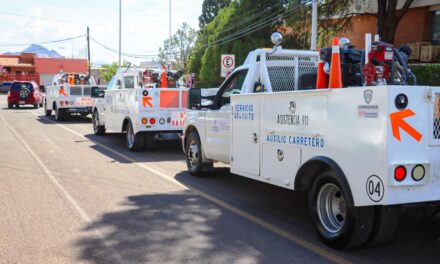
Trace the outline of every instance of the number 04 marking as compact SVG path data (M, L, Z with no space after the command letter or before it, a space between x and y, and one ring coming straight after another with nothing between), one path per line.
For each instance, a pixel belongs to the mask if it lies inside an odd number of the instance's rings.
M372 201L377 202L381 201L384 195L384 186L382 181L378 176L374 175L372 175L367 179L366 186L366 191L368 195L368 196Z

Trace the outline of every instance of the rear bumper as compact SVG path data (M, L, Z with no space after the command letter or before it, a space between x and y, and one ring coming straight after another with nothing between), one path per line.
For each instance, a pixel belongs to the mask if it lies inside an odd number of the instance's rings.
M37 103L38 101L38 100L33 98L29 98L25 100L22 100L18 98L13 97L15 98L8 97L8 104L19 104L21 105L32 104L32 105Z
M90 113L88 114L92 113L93 108L91 107L82 107L68 108L64 108L60 107L60 109L64 109L66 112L71 113Z

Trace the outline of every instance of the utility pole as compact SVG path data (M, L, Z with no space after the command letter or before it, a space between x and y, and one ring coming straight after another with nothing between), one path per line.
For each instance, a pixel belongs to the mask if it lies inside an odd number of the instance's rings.
M119 64L118 64L120 69L121 65L121 54L122 38L121 34L122 30L122 10L121 12L122 4L122 0L119 0Z
M90 48L90 36L89 27L87 27L87 50L88 66L88 70L90 76L91 74L91 65Z
M318 0L314 0L314 1L312 4L312 25L311 44L311 50L314 51L317 49L317 36L318 18Z
M172 20L172 16L171 18L172 13L171 0L169 0L169 42L168 59L168 66L171 67L171 62L172 58L171 54L172 46L172 32L171 34L172 28L171 24Z

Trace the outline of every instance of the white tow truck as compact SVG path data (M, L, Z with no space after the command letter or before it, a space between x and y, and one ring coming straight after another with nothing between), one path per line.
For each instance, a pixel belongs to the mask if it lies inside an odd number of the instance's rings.
M204 96L204 89L191 89L189 93L189 110L185 116L183 144L189 172L194 175L201 175L212 168L214 162L228 163L232 173L292 190L309 192L309 208L312 220L321 239L328 245L335 248L356 248L367 244L374 245L383 243L392 238L395 232L401 209L415 206L435 210L440 202L440 87L406 86L387 86L354 87L339 89L315 89L316 71L319 52L290 50L277 47L272 50L257 49L249 54L244 64L236 69L224 82L213 96Z
M61 73L56 75L55 75L51 86L47 87L46 91L46 95L44 103L45 116L51 116L53 110L55 113L55 120L60 121L65 119L72 114L78 114L85 116L92 113L94 102L94 100L91 96L92 87L97 87L97 89L104 89L106 86L97 86L93 78L79 73Z
M126 144L129 149L133 151L150 150L154 148L155 144L158 139L179 139L180 134L182 133L184 117L187 110L187 88L157 88L157 84L151 81L149 76L146 75L148 71L130 67L126 69L120 69L114 77L110 81L105 92L95 89L92 97L97 98L93 111L93 127L95 135L102 135L108 132L113 132L117 133L126 132Z

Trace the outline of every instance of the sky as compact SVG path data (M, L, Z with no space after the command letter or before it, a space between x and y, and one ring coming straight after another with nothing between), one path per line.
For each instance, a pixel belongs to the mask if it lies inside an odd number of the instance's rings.
M0 32L2 32L0 39L0 54L9 51L20 51L28 46L5 46L3 45L38 43L69 38L86 34L86 27L90 26L90 34L93 39L116 51L119 49L118 35L119 27L119 0L76 0L72 1L62 0L0 0ZM130 54L155 55L169 34L169 0L122 0L122 51ZM172 0L172 33L184 22L188 23L192 28L198 29L198 17L201 12L202 0ZM55 50L65 57L86 58L86 38L82 37L78 39L56 43L44 44L46 48ZM105 49L91 41L91 62L103 61L108 63L118 61L118 54ZM125 60L135 63L149 59L128 58L123 56Z

